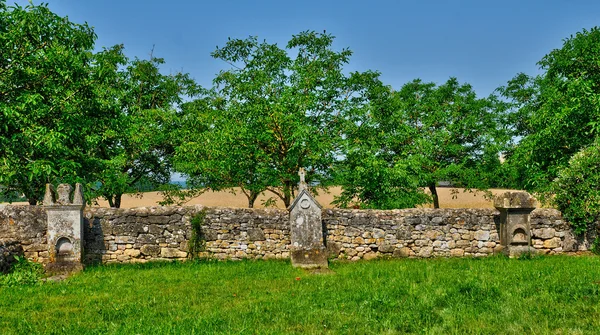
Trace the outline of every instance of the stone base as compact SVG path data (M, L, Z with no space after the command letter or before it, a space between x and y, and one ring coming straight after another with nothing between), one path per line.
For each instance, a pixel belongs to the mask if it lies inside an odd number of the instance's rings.
M518 246L515 245L511 246L507 246L502 249L503 253L511 258L519 257L524 254L536 255L538 252L536 249L530 246Z
M293 250L291 253L291 261L293 266L302 268L307 269L315 269L319 268L323 269L328 268L327 250L324 248L319 249L307 249Z
M83 265L78 262L57 262L55 263L51 263L47 264L45 268L45 272L49 275L68 274L78 272L83 270Z

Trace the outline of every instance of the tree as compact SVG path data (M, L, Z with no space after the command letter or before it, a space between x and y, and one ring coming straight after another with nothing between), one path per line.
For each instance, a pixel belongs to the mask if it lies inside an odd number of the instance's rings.
M365 120L359 121L359 128L367 127L357 135L350 133L350 147L347 163L351 163L343 181L346 190L349 184L355 184L343 197L347 199L356 198L383 208L409 207L427 202L427 198L418 187L428 187L435 208L439 207L436 185L441 181L449 181L460 187L485 189L493 185L495 172L499 165L499 152L508 138L507 133L500 122L503 114L503 104L494 97L478 98L470 85L460 83L452 77L445 84L438 86L418 80L405 84L399 91L384 93ZM368 178L347 178L357 174L368 176ZM362 156L357 161L355 155ZM365 190L373 190L366 195Z
M18 192L24 194L30 204L35 204L43 197L44 183L60 181L73 182L89 178L96 162L92 158L96 156L98 145L116 116L109 111L101 114L95 87L111 80L111 69L117 67L122 58L120 47L114 47L95 54L92 53L96 36L91 28L85 24L76 24L51 12L46 5L8 6L0 0L0 95L0 184L5 192Z
M568 165L560 170L557 177L552 184L552 188L555 195L553 202L562 213L565 218L574 226L575 232L580 234L584 233L591 227L600 220L600 182L600 142L597 138L596 141L576 154L571 157Z
M600 128L600 46L600 29L592 28L565 39L561 49L555 49L545 56L537 63L544 72L534 78L521 73L499 90L512 102L514 123L521 139L509 154L507 161L514 170L519 186L531 191L549 194L553 193L552 183L561 169L567 167L572 156L592 143L598 136Z
M192 96L197 93L198 87L188 74L178 73L165 75L160 72L160 65L164 64L164 59L151 56L149 61L136 59L128 63L126 68L117 74L117 80L102 88L111 93L102 100L107 108L116 110L118 122L113 122L111 132L105 137L99 157L100 163L97 174L95 194L104 197L111 207L120 208L122 194L138 192L141 179L156 186L169 183L172 170L171 157L178 139L173 133L177 127L179 114L177 108L183 101L183 96Z
M380 83L371 86L367 92L368 108L363 110L349 118L345 125L343 157L336 165L335 173L336 183L342 187L342 193L334 199L334 204L343 207L389 209L413 207L420 204L430 202L431 198L423 192L417 163L409 160L415 156L404 155L405 147L409 142L412 130L406 122L395 122L391 115L400 110L399 100L394 98L394 94L391 88Z
M366 87L377 80L378 74L373 72L344 74L344 65L348 63L352 54L350 50L333 51L332 46L334 36L307 31L293 36L284 49L253 37L246 39L230 39L225 46L213 52L212 56L231 65L230 69L220 72L214 80L215 85L207 113L210 122L201 141L188 141L178 149L179 161L203 162L196 168L181 164L181 171L193 177L200 178L206 187L214 187L214 180L219 179L232 186L241 186L249 195L249 206L253 203L253 196L265 190L272 192L288 206L293 198L298 178L298 171L302 166L308 171L307 182L324 186L332 180L331 167L340 154L344 119L358 109L365 108L364 93ZM221 173L225 174L226 178L215 178ZM191 129L191 134L199 131Z
M192 190L208 190L219 191L239 187L241 191L248 199L248 207L253 208L256 200L260 194L277 181L269 181L265 177L270 175L266 170L271 168L265 162L262 151L257 147L240 140L253 135L245 133L248 129L235 120L224 117L219 109L214 107L215 104L223 103L223 99L215 99L206 97L186 104L182 107L187 118L183 123L187 125L180 128L184 129L179 136L183 144L178 148L175 160L177 171L184 171L188 176L187 181L188 187ZM192 196L199 193L191 191Z

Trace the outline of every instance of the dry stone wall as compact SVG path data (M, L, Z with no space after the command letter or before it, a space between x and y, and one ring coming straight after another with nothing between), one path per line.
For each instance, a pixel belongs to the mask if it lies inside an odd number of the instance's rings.
M191 219L203 211L205 215L202 230L205 247L200 256L221 259L290 259L290 243L289 214L286 210L271 209L207 208L200 206L181 207L145 207L129 209L87 208L84 213L84 262L145 262L151 260L182 260L188 258L188 245L192 234ZM353 260L383 257L440 257L485 256L501 251L498 232L499 212L494 209L408 209L391 211L326 209L322 213L326 246L330 257ZM48 261L46 212L43 207L29 206L0 206L0 240L18 241L27 258L44 263ZM532 246L542 253L553 254L585 250L589 249L589 239L575 237L568 223L562 220L560 212L550 209L536 209L531 216Z
M15 256L23 256L23 250L21 245L19 241L13 240L0 240L0 274L8 272L10 269L12 264L16 261Z
M205 211L202 233L202 238L205 242L205 250L200 253L200 257L211 257L219 259L266 258L289 258L289 229L287 223L287 212L279 210L262 210L223 208L204 208L200 206L192 207L146 207L131 209L94 208L86 210L84 222L85 256L87 262L143 262L150 260L186 259L188 255L188 244L192 234L190 222L193 216Z
M20 245L25 257L42 263L49 262L49 257L47 239L47 221L46 212L42 207L34 206L22 206L0 205L0 240L7 241L18 241Z
M417 257L424 258L436 256L449 257L474 256L478 257L500 252L501 248L498 231L499 223L499 212L494 209L410 209L386 211L342 210L331 209L324 211L324 222L327 228L327 246L331 253L339 258L345 258L353 260L378 258L383 255L398 257ZM567 223L563 221L559 211L548 209L540 209L533 212L531 217L532 237L532 245L539 253L550 254L587 250L589 244L586 239L576 239Z

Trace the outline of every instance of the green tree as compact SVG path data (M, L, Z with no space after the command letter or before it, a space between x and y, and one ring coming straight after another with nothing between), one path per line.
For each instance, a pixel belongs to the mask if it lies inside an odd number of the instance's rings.
M164 59L151 56L150 60L134 60L129 62L123 70L116 74L117 80L104 89L111 93L103 98L106 108L116 110L117 115L116 121L104 140L99 157L100 161L96 181L95 194L104 197L111 207L120 208L122 194L139 192L140 180L158 186L169 183L172 170L171 157L178 142L177 136L173 136L178 124L180 115L178 108L185 96L190 97L197 93L198 87L188 74L178 73L165 75L160 72L160 66L164 63Z
M342 193L334 199L334 204L341 207L388 209L413 207L431 201L430 197L424 193L421 187L420 173L417 162L410 160L417 157L405 155L406 146L410 143L412 128L405 122L398 122L393 117L400 109L399 100L395 98L393 90L380 82L371 86L367 92L368 107L351 116L345 124L344 135L343 159L337 162L335 172L336 183L342 187Z
M18 192L24 194L30 204L35 204L42 197L45 182L86 180L94 172L96 151L100 142L115 116L111 111L104 113L98 102L96 87L111 80L111 70L117 67L122 58L120 47L114 47L95 54L92 53L96 36L91 28L85 24L76 24L51 12L46 5L8 6L0 0L0 85L0 184L5 192Z
M513 103L513 123L521 139L509 154L507 161L513 169L517 186L536 192L549 194L553 192L552 182L557 177L560 170L568 166L570 158L585 147L589 146L598 136L600 127L600 31L597 27L579 33L564 40L562 48L551 51L538 64L543 71L541 75L531 77L524 74L518 75L499 91Z
M552 189L555 194L553 202L562 213L565 218L574 226L575 232L580 234L584 233L591 227L600 220L600 142L597 138L596 141L576 154L571 157L568 165L560 170L557 177L552 185Z
M333 36L309 31L293 36L284 49L253 37L246 39L230 39L225 46L213 52L212 56L231 65L230 69L220 72L214 80L215 85L206 115L210 120L201 141L188 141L178 151L179 161L202 162L198 168L181 165L181 171L203 181L205 187L214 187L214 179L222 179L223 183L242 187L247 193L251 206L256 195L265 190L272 192L288 206L293 198L298 178L298 169L303 166L308 172L306 181L323 186L332 180L331 168L340 153L344 120L357 109L365 108L364 93L366 87L377 80L378 74L372 72L344 74L344 66L349 62L352 52L347 49L336 51L332 49ZM226 174L225 178L217 178L221 174ZM191 129L191 134L199 131Z
M508 138L508 133L500 121L504 116L504 104L495 97L478 98L470 85L459 83L454 77L442 85L415 80L406 84L398 91L385 91L372 101L382 101L373 105L370 113L358 123L358 128L366 128L357 133L349 132L350 145L345 176L342 180L346 192L341 195L345 203L354 198L370 206L386 208L411 207L432 200L435 208L439 207L437 184L441 181L449 181L459 187L483 189L493 186L499 165L499 154ZM432 195L429 199L418 187L427 187ZM362 174L366 177L355 177Z
M219 191L238 187L248 200L248 207L252 208L258 196L277 181L267 180L269 166L263 163L268 159L261 157L264 153L258 147L244 141L254 135L247 133L248 129L240 122L244 120L236 120L222 116L220 108L215 108L215 104L222 104L223 100L206 97L186 104L182 108L187 118L184 122L183 131L178 136L183 144L177 149L175 160L177 171L185 171L187 178L187 183L192 195L199 194L193 190L208 190Z

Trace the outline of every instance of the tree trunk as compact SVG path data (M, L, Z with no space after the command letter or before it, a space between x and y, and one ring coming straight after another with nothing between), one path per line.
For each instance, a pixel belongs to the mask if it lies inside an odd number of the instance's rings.
M259 194L259 193L252 191L251 190L248 196L247 194L248 202L248 207L250 208L254 208L254 204Z
M28 201L29 205L33 206L37 205L37 199L33 198L28 198Z
M122 194L117 194L115 195L114 196L114 200L115 198L114 204L114 208L120 208L121 204Z
M284 185L283 194L284 192L284 198L282 199L284 202L285 208L288 208L291 202L291 196L292 188L291 181L289 182L285 182Z
M112 195L108 196L103 196L106 198L109 205L109 207L113 208L114 207L114 203Z
M433 200L434 208L439 208L439 199L435 183L429 185L429 189L431 193Z

